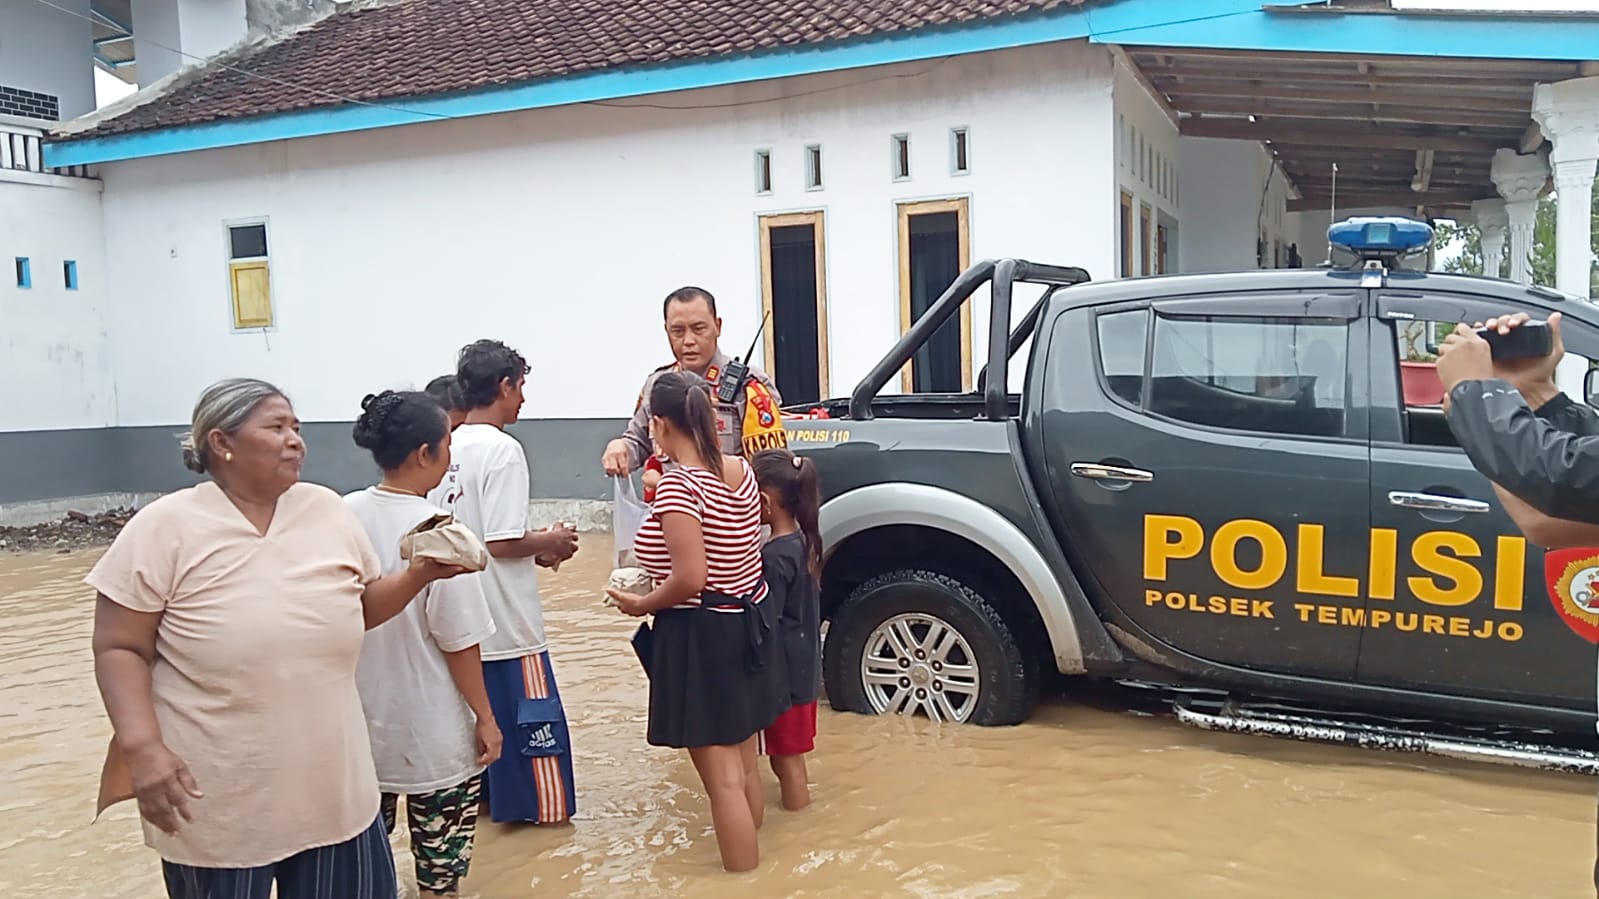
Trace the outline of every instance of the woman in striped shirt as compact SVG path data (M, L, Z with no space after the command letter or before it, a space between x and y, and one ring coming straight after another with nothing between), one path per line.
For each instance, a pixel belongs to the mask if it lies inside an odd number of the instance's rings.
M772 630L761 563L761 519L759 490L751 467L741 458L721 455L709 385L690 373L669 373L656 379L649 396L654 440L677 467L660 478L651 512L635 539L635 555L656 586L645 597L610 591L621 611L632 616L654 615L654 625L639 650L650 676L648 741L653 745L687 748L709 796L724 869L747 872L759 863L757 831L762 819L763 800L756 762L755 736L774 722L789 704L778 640Z

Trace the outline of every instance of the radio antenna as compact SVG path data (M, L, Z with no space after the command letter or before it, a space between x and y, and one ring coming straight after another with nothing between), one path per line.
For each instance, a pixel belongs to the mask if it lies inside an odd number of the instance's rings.
M1332 182L1330 202L1330 225L1336 222L1336 205L1337 185L1339 168L1336 161L1331 164L1331 176ZM1327 261L1330 266L1332 260L1332 242L1329 235L1327 254Z
M767 310L755 335L744 357L744 361L748 362L752 355L754 350L759 342L771 313L770 310Z

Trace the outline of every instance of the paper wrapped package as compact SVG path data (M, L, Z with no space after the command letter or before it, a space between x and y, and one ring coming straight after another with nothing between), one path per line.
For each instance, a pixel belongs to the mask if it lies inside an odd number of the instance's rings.
M420 558L460 567L472 572L483 571L489 558L486 547L470 528L454 520L452 516L440 514L422 522L400 540L400 557L408 561L414 558Z
M607 589L638 595L648 594L654 587L653 579L640 567L623 567L613 570L606 585ZM607 592L604 596L604 604L609 605L616 605Z
M96 820L108 807L135 797L131 774L114 736L109 743L102 768L96 805Z

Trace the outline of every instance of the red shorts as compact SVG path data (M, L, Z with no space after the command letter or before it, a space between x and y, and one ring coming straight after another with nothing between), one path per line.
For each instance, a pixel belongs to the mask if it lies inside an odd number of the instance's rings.
M792 707L777 718L775 722L762 733L758 747L759 753L771 756L788 756L805 754L814 750L814 743L817 730L817 700L806 704Z

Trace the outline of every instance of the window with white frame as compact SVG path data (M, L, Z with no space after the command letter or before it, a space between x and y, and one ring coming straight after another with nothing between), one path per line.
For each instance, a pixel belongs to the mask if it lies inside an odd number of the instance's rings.
M757 194L771 194L773 187L771 151L767 149L760 149L755 152L755 185Z
M969 129L963 126L951 129L951 173L957 175L968 174L971 170Z
M275 324L271 288L269 244L267 222L262 220L226 224L229 283L234 330L269 328Z
M891 138L891 164L892 180L897 181L909 180L911 176L910 151L910 140L908 134L894 134Z

